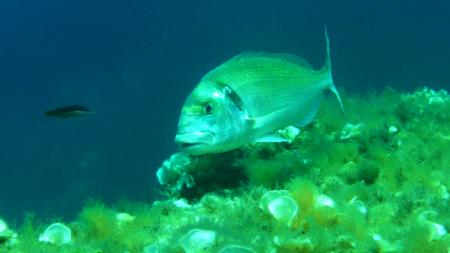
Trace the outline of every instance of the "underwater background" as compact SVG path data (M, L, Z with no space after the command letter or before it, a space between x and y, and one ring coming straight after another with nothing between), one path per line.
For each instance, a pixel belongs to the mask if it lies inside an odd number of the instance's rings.
M324 57L323 25L327 25L330 38L334 78L337 88L353 94L381 91L388 87L410 92L424 86L436 89L450 89L450 2L445 0L422 1L418 0L404 1L287 1L117 1L89 0L29 1L0 1L0 169L0 216L12 222L20 223L28 211L40 217L59 217L69 220L75 218L89 198L98 199L107 204L112 204L124 198L133 201L151 202L161 198L155 172L162 162L177 150L173 141L180 109L185 98L203 75L208 71L230 57L247 50L258 50L295 53L306 58L317 68L322 65ZM95 111L93 115L82 118L56 119L43 116L46 110L68 104L81 104Z

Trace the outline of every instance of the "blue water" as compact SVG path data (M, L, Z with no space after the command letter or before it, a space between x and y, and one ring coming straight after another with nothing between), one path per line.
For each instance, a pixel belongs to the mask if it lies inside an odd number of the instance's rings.
M157 0L116 1L96 0L85 1L65 0L43 1L0 1L0 216L18 221L29 211L44 217L70 217L79 212L87 198L95 198L111 204L122 198L150 202L159 194L154 174L161 162L177 149L173 143L179 111L184 99L202 75L231 56L247 50L264 50L278 52L290 52L304 56L316 67L320 67L324 58L323 24L327 24L330 36L334 77L337 86L351 92L363 92L390 86L407 91L425 85L435 88L450 88L450 4L449 0L371 1L297 1L278 0L248 1L226 0L175 1ZM44 117L43 111L67 104L81 104L94 110L95 114L88 117L62 120Z

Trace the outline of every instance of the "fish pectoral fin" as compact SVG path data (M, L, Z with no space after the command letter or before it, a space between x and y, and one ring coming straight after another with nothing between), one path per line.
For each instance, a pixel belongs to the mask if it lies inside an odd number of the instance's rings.
M288 109L280 109L282 110L275 111L267 115L260 117L251 119L254 121L253 124L253 129L260 129L266 126L271 124L275 121L280 119L280 115L283 115L286 111Z
M255 142L290 142L290 140L282 136L277 132L277 133L268 134L261 137L255 140Z

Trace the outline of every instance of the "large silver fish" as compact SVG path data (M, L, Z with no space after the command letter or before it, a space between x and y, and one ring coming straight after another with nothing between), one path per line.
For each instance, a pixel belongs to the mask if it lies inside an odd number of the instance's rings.
M332 80L329 43L328 37L325 30L326 46L326 58L323 68L315 71L305 59L291 54L277 54L261 52L249 52L238 55L209 72L202 79L186 100L182 108L175 140L182 150L192 155L199 155L209 153L218 153L234 149L253 142L277 142L286 140L278 134L278 130L291 126L301 127L311 122L315 116L325 90L329 89L335 94L343 111L342 102Z

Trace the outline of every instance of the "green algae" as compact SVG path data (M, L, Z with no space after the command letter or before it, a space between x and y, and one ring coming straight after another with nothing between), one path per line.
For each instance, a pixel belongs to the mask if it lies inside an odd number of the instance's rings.
M152 203L134 203L110 208L98 202L92 202L86 206L77 219L67 224L72 229L73 241L69 244L60 246L39 242L38 237L49 223L30 216L21 228L16 228L17 238L2 238L0 252L61 252L124 253L145 252L219 252L232 249L239 252L448 252L450 248L450 206L448 189L450 180L450 96L444 91L438 92L425 88L410 94L402 94L389 88L380 94L343 96L347 114L342 117L334 101L326 100L314 122L304 128L293 143L255 144L228 153L189 158L183 165L183 179L193 180L188 184L166 184L162 186L164 192L169 195L166 199ZM287 190L298 206L298 212L288 224L279 221L259 207L261 197L271 189ZM127 212L133 218L123 222L118 221L118 214ZM185 248L192 242L198 242L203 248ZM212 231L215 233L199 233L194 237L192 231ZM201 234L209 234L209 238L202 238Z

